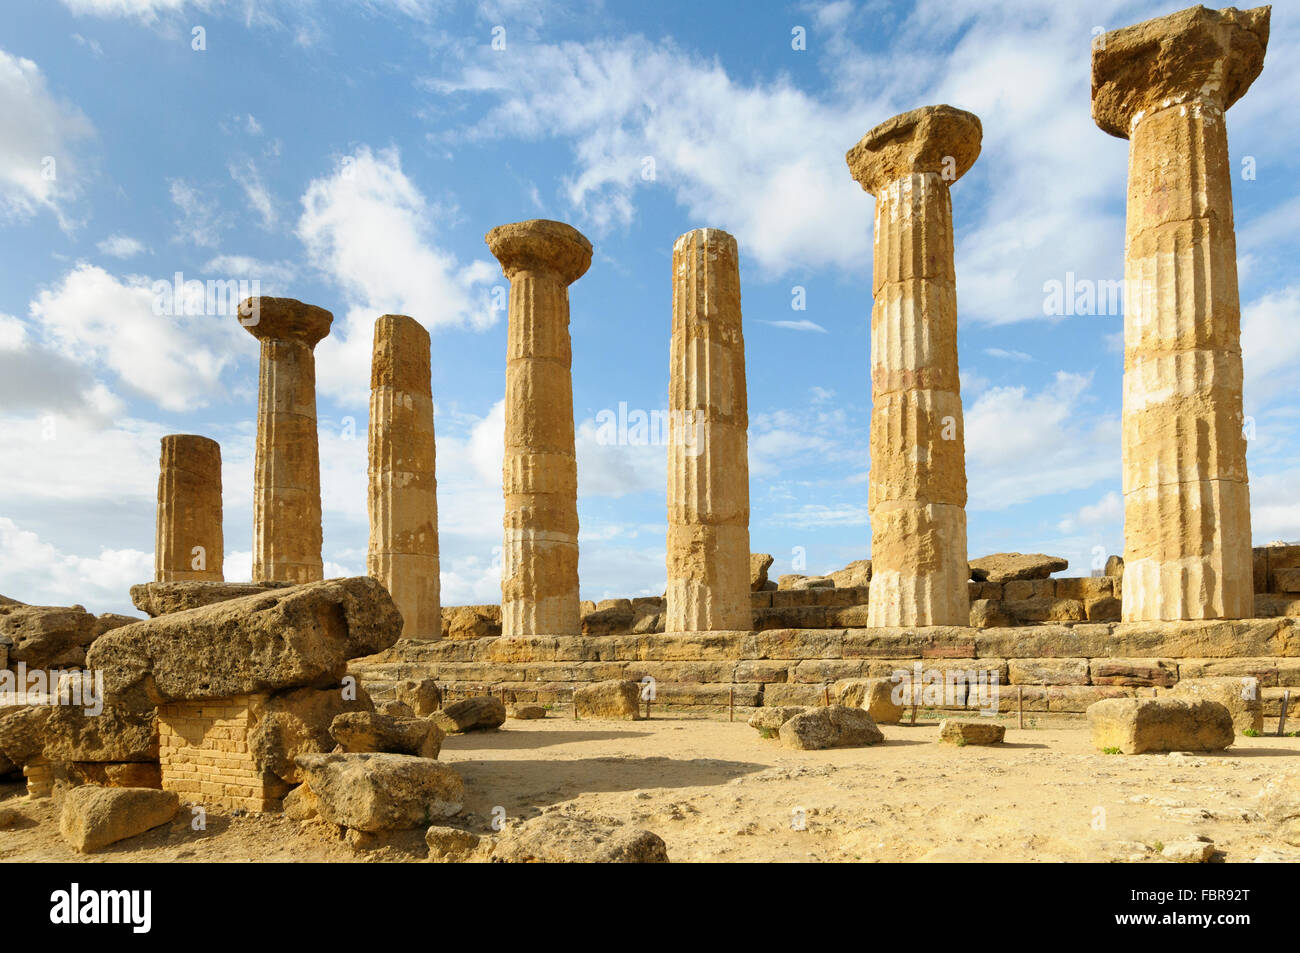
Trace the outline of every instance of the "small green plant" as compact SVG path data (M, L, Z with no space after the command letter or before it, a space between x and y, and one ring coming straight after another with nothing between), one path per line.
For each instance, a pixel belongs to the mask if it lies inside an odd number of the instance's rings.
M1162 853L1165 846L1162 841L1157 840L1153 843L1152 848L1155 853Z
M769 728L762 728L760 732L761 737L765 739L770 739L776 737L778 733L774 730Z
M955 745L959 747L963 747L967 745L967 740L962 737L958 737L955 742Z
M1242 731L1243 735L1250 737L1259 737L1261 734L1261 732L1253 728L1249 728Z
M1102 753L1108 755L1117 755L1121 753L1121 748L1118 746L1109 746L1102 748Z

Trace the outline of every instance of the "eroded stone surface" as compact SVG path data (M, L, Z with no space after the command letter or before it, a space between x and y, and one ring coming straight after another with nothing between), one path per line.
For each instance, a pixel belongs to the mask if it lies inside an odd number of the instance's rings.
M222 514L221 453L216 441L197 435L168 435L161 439L160 472L158 487L155 554L155 582L188 580L222 581L224 546Z

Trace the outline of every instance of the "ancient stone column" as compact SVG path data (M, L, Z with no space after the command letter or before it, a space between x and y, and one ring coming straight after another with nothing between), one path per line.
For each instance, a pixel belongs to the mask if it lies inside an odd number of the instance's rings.
M958 375L957 318L950 186L969 169L980 153L982 130L977 116L942 104L921 108L894 117L871 130L845 157L855 180L876 197L871 342L872 400L868 502L872 531L872 566L867 624L879 626L968 625L969 615L963 418Z
M158 490L155 553L155 581L223 581L223 559L224 551L220 445L216 441L198 435L165 435L161 440L160 471Z
M1093 51L1093 117L1102 130L1130 141L1126 238L1125 366L1123 400L1123 489L1125 500L1125 571L1121 616L1126 621L1235 618L1253 616L1251 532L1243 418L1239 307L1231 184L1225 113L1261 72L1269 30L1269 8L1215 11L1197 7L1105 34Z
M386 586L404 619L403 638L428 640L440 638L441 627L433 401L431 392L430 335L415 319L401 315L383 315L375 322L369 424L369 481L368 506L370 533L367 572Z
M673 247L673 321L670 353L666 631L749 630L752 626L749 561L749 505L747 447L747 402L737 243L730 233L703 227L679 236Z
M290 298L258 297L240 303L240 321L261 344L257 430L254 467L254 526L252 580L305 583L323 578L320 482L316 407L314 346L330 332L332 313Z
M583 275L591 263L592 247L587 239L567 224L545 220L534 220L492 228L485 239L510 282L505 407L505 449L503 471L505 506L502 569L503 636L580 634L577 493L569 324L568 285Z

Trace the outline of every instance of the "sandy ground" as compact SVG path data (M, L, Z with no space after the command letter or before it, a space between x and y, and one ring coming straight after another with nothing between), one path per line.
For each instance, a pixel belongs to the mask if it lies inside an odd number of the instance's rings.
M459 825L487 833L494 814L523 819L548 810L621 820L660 834L673 861L1156 861L1159 845L1203 835L1215 842L1217 861L1300 860L1300 849L1285 847L1255 812L1255 798L1269 778L1285 774L1300 783L1300 737L1239 737L1236 746L1219 755L1103 755L1092 751L1081 719L1035 720L1023 730L1009 726L1006 743L996 748L937 744L938 720L923 720L915 726L883 726L884 746L803 753L782 748L742 723L658 714L647 722L574 721L561 715L530 722L509 721L503 731L448 737L441 758L459 768L467 784L467 804ZM193 830L186 810L175 822L86 858L74 854L58 836L58 798L27 802L19 785L0 786L0 806L20 806L33 823L0 833L0 861L361 861L420 860L425 854L421 831L399 836L381 849L355 850L322 823L300 824L278 815L232 816L208 812L206 831Z

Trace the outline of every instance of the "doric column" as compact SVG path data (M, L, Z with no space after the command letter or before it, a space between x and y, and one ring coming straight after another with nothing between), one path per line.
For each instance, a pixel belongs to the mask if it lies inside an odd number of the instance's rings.
M330 332L332 313L290 298L258 297L240 303L241 322L260 342L259 397L254 472L254 525L252 581L285 581L301 583L319 580L323 577L320 481L316 407L314 346Z
M872 531L872 566L867 624L874 626L966 625L969 621L964 443L957 354L957 317L950 184L964 174L979 156L982 131L976 115L943 105L920 108L894 117L870 131L845 157L855 180L876 197L871 343L872 401L868 502Z
M161 440L160 471L158 490L155 553L155 581L223 581L223 542L221 460L220 447L216 441L197 435L166 435Z
M534 220L492 228L485 239L510 283L506 380L503 484L505 506L502 566L503 636L576 635L580 633L578 550L577 484L572 394L568 286L586 272L593 254L590 242L572 227L555 221Z
M433 401L431 392L430 335L415 319L401 315L383 315L375 322L369 424L369 481L368 506L370 533L367 572L385 585L404 618L403 638L427 640L440 638L440 594Z
M749 504L747 450L747 402L737 243L730 233L703 227L679 236L673 247L673 316L670 361L669 408L666 631L749 630L752 625L749 561Z
M1196 7L1106 34L1093 50L1093 117L1103 131L1130 140L1126 244L1125 357L1123 404L1123 489L1125 500L1125 569L1122 616L1125 621L1248 617L1254 614L1249 496L1243 428L1240 318L1225 110L1244 94L1262 68L1269 27L1269 8L1215 11Z

